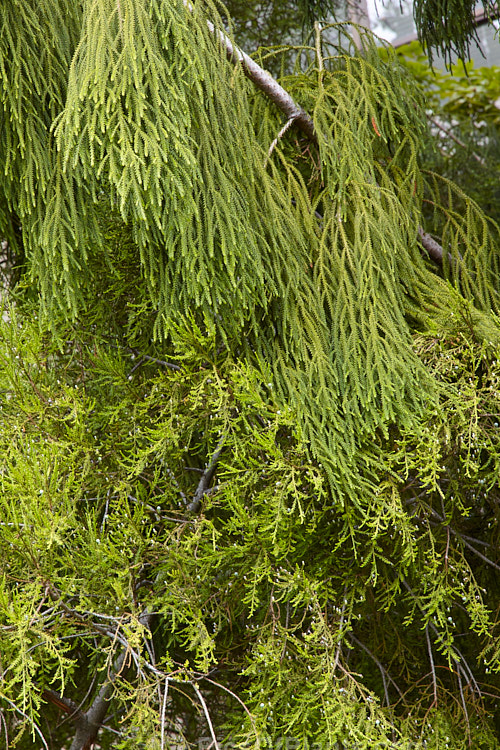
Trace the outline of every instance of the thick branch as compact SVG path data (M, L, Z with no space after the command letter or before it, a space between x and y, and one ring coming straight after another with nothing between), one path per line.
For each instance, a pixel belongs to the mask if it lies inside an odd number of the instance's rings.
M115 660L112 671L107 679L105 680L92 704L88 710L77 719L77 729L69 750L89 750L93 744L107 712L114 682L123 669L127 655L126 651L122 651Z
M90 707L86 712L81 711L80 707L73 701L47 689L43 691L43 696L69 714L76 727L76 731L69 750L90 750L94 743L107 713L115 681L128 667L128 659L132 656L138 665L138 661L130 645L118 635L118 631L111 631L92 623L92 628L109 637L121 645L122 649L115 659L108 673ZM49 593L53 600L58 600L61 607L66 613L81 620L86 620L85 615L67 606L63 601L59 592L55 586L50 586ZM153 614L150 610L146 610L139 616L139 622L146 628L150 629Z
M430 258L438 264L442 266L443 260L443 250L442 246L420 227L418 229L418 234L420 241L422 245L427 251Z

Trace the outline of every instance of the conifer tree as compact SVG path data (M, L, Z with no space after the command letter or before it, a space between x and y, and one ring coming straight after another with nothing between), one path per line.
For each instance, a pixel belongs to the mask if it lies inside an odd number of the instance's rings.
M499 746L499 405L500 359L498 226L449 178L424 170L421 156L431 140L423 97L391 48L382 53L369 33L360 29L358 50L348 24L319 25L301 45L279 46L250 59L238 48L225 7L179 0L5 0L0 39L0 233L6 258L5 307L0 329L0 728L8 748L55 750L201 748L494 748ZM421 0L421 32L442 51L467 49L472 8L463 0L444 6L438 30L428 22L434 4ZM280 81L263 70L269 60ZM312 1L313 12L331 6Z

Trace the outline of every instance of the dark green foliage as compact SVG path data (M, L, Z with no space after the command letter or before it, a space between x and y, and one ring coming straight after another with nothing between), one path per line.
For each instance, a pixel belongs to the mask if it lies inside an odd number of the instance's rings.
M494 717L499 693L498 586L499 416L498 229L464 190L421 163L430 141L422 95L392 50L382 56L366 33L363 56L357 55L346 25L316 31L309 45L269 52L284 86L313 117L316 141L285 125L277 109L227 57L198 3L191 11L175 0L86 0L66 13L66 3L9 2L5 18L14 30L1 36L0 157L6 171L0 198L0 234L22 261L21 277L0 326L0 614L1 726L9 747L84 750L80 735L93 707L103 709L97 743L104 749L206 748L215 740L241 748L494 748L500 744ZM442 266L432 266L417 240L422 227L441 239Z
M336 0L300 0L296 2L292 2L281 0L250 1L243 3L238 0L230 0L224 4L227 11L227 19L231 25L240 45L248 52L256 51L260 47L269 47L276 45L300 43L313 26L315 21L331 23L337 11L343 7L343 3Z
M470 58L470 44L478 40L475 21L475 13L478 4L473 0L415 0L414 5L414 16L420 40L424 44L432 63L433 51L438 51L449 65L455 57L465 61ZM498 12L496 3L492 0L483 0L482 5L485 13L493 20Z

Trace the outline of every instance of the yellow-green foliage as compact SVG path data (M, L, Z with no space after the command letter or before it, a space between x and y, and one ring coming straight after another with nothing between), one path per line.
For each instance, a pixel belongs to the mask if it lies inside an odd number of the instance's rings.
M0 637L3 679L0 700L10 737L24 726L18 748L33 748L50 725L53 748L66 747L74 730L68 721L58 726L55 710L42 691L49 687L76 701L89 689L93 700L123 647L132 661L115 684L108 729L119 732L121 747L133 749L140 743L158 743L165 733L183 747L197 747L206 732L196 686L200 687L218 735L243 750L293 742L299 747L434 748L498 747L498 739L490 718L498 688L499 650L497 629L498 565L499 347L478 343L475 328L458 302L450 325L441 323L414 338L415 353L441 388L441 396L412 427L374 438L371 501L365 508L340 510L333 500L325 472L310 459L293 410L270 392L266 375L220 348L215 327L205 333L194 324L176 329L167 350L152 350L149 360L129 347L130 335L110 334L101 313L101 328L88 319L66 332L64 352L39 333L32 306L10 311L11 322L2 324L0 343L1 432ZM222 437L223 449L214 482L199 517L186 512L202 472ZM104 729L103 747L115 747L116 734ZM141 619L147 611L154 613L151 635Z

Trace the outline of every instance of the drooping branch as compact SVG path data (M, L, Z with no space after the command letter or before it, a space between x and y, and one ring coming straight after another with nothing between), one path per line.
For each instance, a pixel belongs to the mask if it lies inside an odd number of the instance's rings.
M286 116L288 120L293 120L294 124L311 140L317 140L313 121L303 108L298 105L284 88L272 77L270 73L257 64L254 60L234 44L224 32L216 28L212 22L207 19L207 25L209 29L221 42L226 52L227 58L235 64L240 64L246 76L275 103ZM187 0L183 0L183 5L191 12L195 12L192 4Z
M271 74L260 66L250 57L233 43L229 37L222 31L216 28L212 22L207 19L207 25L209 29L220 41L225 49L227 58L235 64L240 64L245 75L285 114L287 121L291 121L310 141L318 143L318 135L312 118L274 78ZM420 242L429 255L429 257L439 265L443 262L443 247L419 226L418 233ZM190 12L194 12L194 8L188 0L183 0L184 5Z

